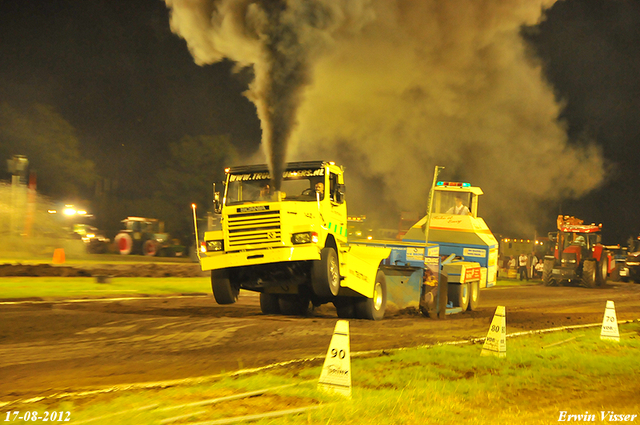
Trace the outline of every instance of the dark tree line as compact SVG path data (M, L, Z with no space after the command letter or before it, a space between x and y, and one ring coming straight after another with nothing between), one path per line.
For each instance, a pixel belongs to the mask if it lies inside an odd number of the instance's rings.
M50 106L38 104L22 109L3 102L0 106L0 159L3 165L14 155L24 155L28 157L30 170L37 173L37 192L49 198L54 202L88 204L90 211L95 217L94 225L107 232L107 236L113 237L120 228L120 221L128 216L144 216L165 221L166 230L185 244L189 243L193 233L191 204L196 203L200 216L212 210L213 183L223 181L224 167L234 163L238 156L229 135L213 135L185 136L169 145L165 161L156 165L153 173L142 182L122 181L117 171L121 168L116 164L112 165L113 174L100 175L97 170L109 167L97 167L95 164L109 156L88 159L82 152L82 142L73 126ZM11 176L4 165L1 175L8 180ZM123 157L123 163L130 164L134 161Z

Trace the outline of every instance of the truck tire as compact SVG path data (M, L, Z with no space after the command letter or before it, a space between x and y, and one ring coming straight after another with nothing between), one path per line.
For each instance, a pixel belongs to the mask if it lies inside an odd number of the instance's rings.
M333 302L337 312L338 317L343 319L354 318L356 317L355 305L353 297L337 297Z
M143 254L146 256L156 256L158 252L158 247L157 243L153 240L149 239L144 242L143 247Z
M375 283L373 298L368 298L358 299L355 304L356 316L359 318L371 320L381 320L384 316L386 309L387 298L386 281L383 271L378 270Z
M211 281L214 298L218 304L232 304L237 301L239 294L239 287L233 284L232 283L229 277L229 271L225 269L211 270Z
M542 282L544 286L552 286L556 283L552 277L553 272L553 268L555 264L555 258L544 258L542 277Z
M448 284L448 300L453 303L453 307L460 307L464 312L468 308L469 302L469 284L454 284Z
M470 311L474 311L478 310L479 306L480 294L480 281L470 282L469 289L470 289L469 298L469 304L467 309Z
M331 298L336 296L340 288L340 278L338 257L336 251L332 248L328 247L321 250L321 260L314 262L311 280L313 292L320 298Z
M608 273L608 256L603 252L600 260L597 265L596 286L602 286L606 284L607 277Z
M278 295L262 292L260 295L260 305L262 313L271 315L274 314L280 314L281 312L279 304L279 299Z
M309 314L310 310L310 301L308 297L304 295L300 294L283 294L278 297L278 302L281 313L285 315L298 316L305 316Z
M597 266L597 262L593 259L588 259L584 261L582 275L582 280L584 285L588 288L594 288L596 285Z
M131 237L128 233L120 233L115 237L114 241L118 250L119 254L124 255L128 255L131 253L133 246L133 241Z

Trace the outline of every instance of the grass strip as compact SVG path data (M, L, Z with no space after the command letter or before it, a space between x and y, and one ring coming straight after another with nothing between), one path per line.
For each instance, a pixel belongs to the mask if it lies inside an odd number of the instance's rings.
M94 277L3 277L0 281L0 299L15 299L74 298L100 298L125 295L129 296L148 295L191 294L196 293L207 294L211 292L209 279L205 277L184 278L180 277L165 277L159 278L137 277L125 277L111 278L109 283L98 283Z
M278 416L277 424L413 424L467 424L492 425L504 423L535 424L557 423L563 415L594 415L599 419L602 414L629 415L640 414L640 371L637 366L640 359L640 322L620 325L621 335L628 335L617 342L599 340L600 330L583 328L518 336L507 340L507 358L480 357L481 345L442 345L397 351L381 355L351 359L353 394L351 401L319 391L313 386L292 386L257 397L237 399L189 410L201 401L311 380L317 382L322 367L297 364L241 376L229 376L214 382L157 389L145 389L64 400L47 400L29 405L28 410L71 411L74 422L102 416L114 411L130 410L128 414L110 417L109 424L154 424L175 416L171 406L188 406L177 409L186 419L206 409L207 424L222 423L236 417L262 424L274 423L274 418L254 416L258 413L296 411L297 415ZM141 411L131 410L151 403L158 404L159 408ZM321 406L326 408L305 410L308 406ZM25 410L13 404L10 410Z

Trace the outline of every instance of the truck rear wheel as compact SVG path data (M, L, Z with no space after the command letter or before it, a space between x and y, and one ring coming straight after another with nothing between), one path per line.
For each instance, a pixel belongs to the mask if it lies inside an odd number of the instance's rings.
M542 281L544 286L551 286L554 284L554 280L552 279L553 269L555 262L555 258L545 258L544 261L543 266Z
M374 293L372 298L366 298L357 300L355 306L356 314L358 318L373 320L381 320L384 316L386 309L387 296L386 285L386 280L383 272L378 269L374 289Z
M233 284L232 283L229 277L229 271L225 269L211 270L211 281L214 298L218 304L232 304L237 301L239 294L239 287Z
M340 279L338 258L335 250L331 247L322 249L321 254L321 259L314 263L311 280L313 291L320 298L331 298L337 295L340 288Z
M281 312L279 304L279 298L276 294L272 294L263 292L260 295L260 304L261 310L263 314L280 314Z
M468 308L469 302L469 284L448 284L448 297L449 301L453 303L453 307L460 307L464 312Z
M336 308L337 314L339 318L347 319L350 318L355 318L356 316L355 306L354 299L350 297L338 297L332 302Z
M480 281L470 282L469 289L470 289L468 311L475 311L479 308L480 290Z
M582 275L582 280L585 286L589 288L593 288L596 286L597 262L593 259L589 259L584 261Z
M300 294L283 294L278 297L278 302L281 313L285 315L304 316L308 315L310 311L310 301L308 297L304 295Z

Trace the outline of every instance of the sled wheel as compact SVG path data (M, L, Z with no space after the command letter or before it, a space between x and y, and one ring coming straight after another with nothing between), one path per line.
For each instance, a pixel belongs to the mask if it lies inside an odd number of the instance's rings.
M474 311L478 310L479 306L480 294L480 281L470 282L469 289L470 289L469 298L469 304L467 309L470 311Z
M449 301L453 303L453 307L458 307L462 309L462 311L466 311L469 304L469 284L449 284L448 289L448 297Z

